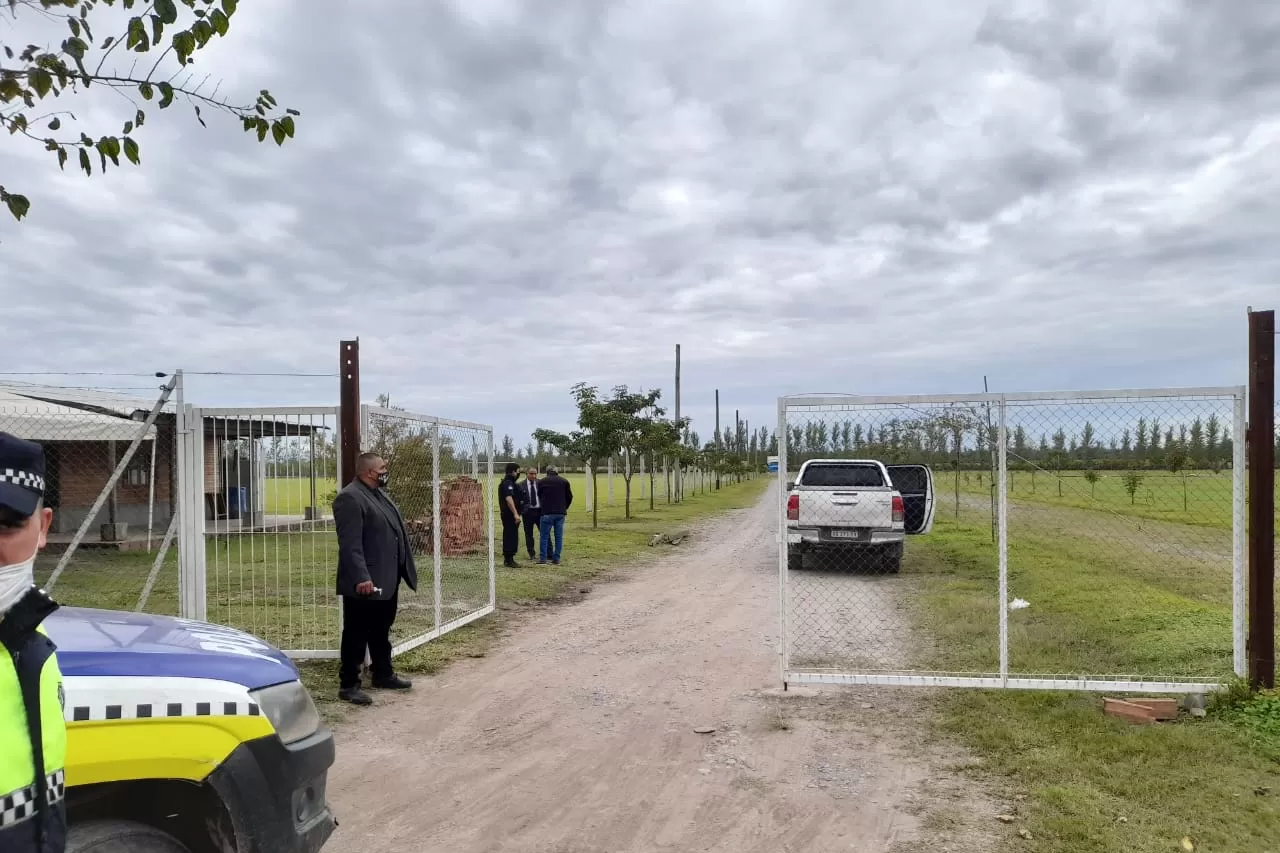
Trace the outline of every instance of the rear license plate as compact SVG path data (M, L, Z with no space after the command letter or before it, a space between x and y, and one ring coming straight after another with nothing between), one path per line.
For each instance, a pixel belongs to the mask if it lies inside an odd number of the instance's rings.
M867 538L867 531L860 529L852 529L846 528L844 529L833 529L829 531L830 537L834 539L855 540L861 540Z

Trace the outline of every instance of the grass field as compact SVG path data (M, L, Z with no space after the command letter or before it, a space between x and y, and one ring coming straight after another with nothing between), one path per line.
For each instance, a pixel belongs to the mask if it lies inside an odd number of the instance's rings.
M940 695L942 728L982 756L985 773L1028 797L1019 807L1018 826L1030 830L1032 840L1012 839L1017 848L1045 853L1154 853L1181 849L1181 839L1190 838L1197 851L1280 851L1280 697L1222 703L1204 721L1192 718L1141 728L1103 716L1098 695L961 691ZM1228 533L1221 523L1181 524L1181 482L1161 480L1146 508L1133 509L1127 494L1097 485L1102 512L1080 509L1080 496L1057 498L1056 484L1042 474L1035 494L1015 490L1010 509L1010 595L1031 601L1029 609L1010 612L1010 670L1032 674L1134 673L1231 677L1230 571ZM933 534L912 541L902 575L922 592L915 601L917 625L933 642L923 643L919 666L988 672L995 657L995 552L985 495L975 483L967 491L962 480L961 512L955 518L953 497L945 493ZM1229 487L1205 476L1197 493L1230 497Z
M1010 500L1102 511L1117 515L1171 522L1193 526L1230 529L1232 506L1232 472L1225 470L1217 474L1207 471L1190 471L1185 476L1164 471L1139 471L1140 480L1132 497L1126 490L1125 471L1098 471L1098 480L1091 484L1080 471L1064 472L1060 478L1052 472L1010 471L1008 480ZM960 493L989 494L990 474L971 471L960 473ZM953 472L935 471L936 484L943 507L953 507L956 476ZM1276 516L1280 520L1280 503L1278 499Z

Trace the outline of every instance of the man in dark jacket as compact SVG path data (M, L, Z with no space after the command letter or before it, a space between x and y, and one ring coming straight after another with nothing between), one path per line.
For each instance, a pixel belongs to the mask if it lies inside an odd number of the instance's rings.
M539 493L538 471L536 467L531 466L527 469L525 481L518 486L521 499L518 503L521 511L525 538L525 546L530 560L546 556L541 554L535 554L535 530L540 531L541 503Z
M547 466L545 475L538 484L538 492L541 505L540 528L540 563L545 564L549 559L553 565L559 565L561 560L563 535L565 518L573 500L573 495L569 482L560 476L555 466ZM552 536L554 532L554 551L552 547Z
M334 498L333 507L339 550L336 592L342 597L343 619L339 698L357 705L369 705L373 701L362 688L360 672L368 648L373 687L385 689L410 689L411 682L396 675L392 669L390 632L397 614L398 588L402 579L411 590L417 590L417 574L407 529L399 511L386 492L388 480L387 463L376 453L363 453L357 458L355 478Z
M499 485L498 491L500 516L502 527L502 533L504 568L518 568L515 558L518 548L522 512L521 503L521 494L517 487L518 464L512 462L506 464L504 478Z

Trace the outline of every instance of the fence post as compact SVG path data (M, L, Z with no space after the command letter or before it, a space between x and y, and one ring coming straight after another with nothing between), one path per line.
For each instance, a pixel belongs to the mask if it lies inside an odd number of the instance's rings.
M787 528L786 524L788 493L786 486L788 465L786 440L787 432L787 409L785 399L779 397L777 407L778 429L778 483L777 526L779 586L779 638L778 647L780 678L785 690L787 686L787 673L789 668L787 599L789 582ZM704 492L706 486L704 478Z
M487 524L489 600L490 606L496 606L496 588L495 547L494 543L495 527L496 483L494 469L494 445L492 428L487 433L487 447L486 454L487 474L485 487Z
M1244 388L1236 396L1233 403L1232 446L1232 596L1233 640L1233 671L1237 677L1244 679L1248 676L1247 651L1247 618L1246 582L1248 546L1247 542L1246 489L1247 465L1246 461L1247 423L1246 408L1247 396Z
M998 411L997 440L999 445L997 459L999 484L997 498L999 601L999 662L1002 687L1007 686L1009 674L1008 599L1008 510L1007 477L1007 404L1003 394L999 400Z
M340 437L338 483L339 490L349 484L355 477L356 461L361 451L360 418L360 379L359 340L340 341L340 404L338 426Z
M434 626L437 631L442 624L442 543L443 535L441 505L440 448L440 426L437 422L432 425L431 436L432 483L432 516L434 615Z
M1249 411L1248 436L1249 518L1249 624L1248 657L1249 680L1255 687L1269 689L1275 687L1275 614L1274 597L1275 575L1274 561L1275 505L1275 312L1270 310L1249 313Z

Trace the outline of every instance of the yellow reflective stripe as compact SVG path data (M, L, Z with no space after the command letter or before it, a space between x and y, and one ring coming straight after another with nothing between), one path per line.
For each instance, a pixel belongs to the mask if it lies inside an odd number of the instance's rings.
M67 784L73 786L105 782L147 779L177 779L198 782L203 780L242 743L275 733L265 716L207 716L74 722L67 724L68 758L66 769Z

